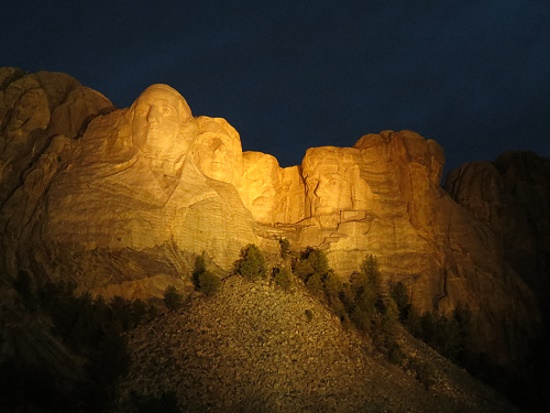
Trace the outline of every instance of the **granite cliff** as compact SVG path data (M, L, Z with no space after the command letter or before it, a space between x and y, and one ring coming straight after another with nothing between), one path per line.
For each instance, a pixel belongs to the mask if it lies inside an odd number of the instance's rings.
M81 288L108 297L118 294L133 298L159 296L168 284L191 289L190 273L196 256L205 252L220 275L229 270L244 245L256 243L269 255L278 253L278 239L287 238L295 251L312 245L325 251L334 270L344 280L356 269L367 254L377 255L385 281L404 282L418 310L450 314L458 306L468 306L474 315L475 348L502 364L520 358L530 339L537 337L542 322L539 313L539 299L532 291L545 283L539 271L549 264L543 258L548 246L533 228L548 224L546 211L526 206L532 196L522 197L523 176L519 172L507 179L518 188L512 191L515 204L528 208L524 219L533 224L520 249L514 242L515 232L502 224L507 218L493 211L501 204L484 201L484 187L513 167L505 158L479 183L476 171L451 173L450 194L440 187L445 152L438 144L411 131L388 131L365 135L351 148L321 147L308 149L301 165L282 169L273 155L242 151L239 134L225 119L193 116L187 101L168 85L154 85L146 89L128 109L116 109L103 95L85 87L67 75L42 72L32 75L11 67L0 69L0 228L3 249L2 268L12 277L22 269L37 277L74 280ZM525 272L520 265L525 254L537 254L537 267ZM509 185L500 178L498 197L510 196ZM535 192L548 206L548 190ZM536 242L543 248L534 252L529 248Z
M461 205L482 225L490 229L495 235L506 262L521 276L536 295L546 320L550 318L550 280L548 276L550 269L550 160L529 152L505 152L493 162L472 162L450 172L447 178L445 188L457 202Z

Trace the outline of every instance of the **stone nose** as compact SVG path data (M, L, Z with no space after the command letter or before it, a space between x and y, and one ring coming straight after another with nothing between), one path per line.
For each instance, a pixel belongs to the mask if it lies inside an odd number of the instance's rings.
M147 113L147 114L146 118L148 122L154 123L158 122L159 116L161 112L160 109L154 106L152 106Z
M215 154L219 154L225 152L225 146L222 140L221 139L217 139L213 141L212 146L212 150Z

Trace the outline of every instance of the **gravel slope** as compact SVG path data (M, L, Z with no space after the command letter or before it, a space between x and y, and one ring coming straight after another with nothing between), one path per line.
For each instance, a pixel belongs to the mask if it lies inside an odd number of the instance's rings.
M132 364L131 371L119 385L119 406L121 411L128 411L128 400L132 392L142 396L157 396L172 392L177 395L179 406L185 412L487 412L517 411L488 389L425 346L404 334L402 346L410 356L426 362L433 368L435 384L428 390L410 374L382 359L373 352L367 340L361 339L354 331L344 332L338 319L299 286L287 292L263 282L250 283L238 277L230 277L223 282L221 291L214 297L196 297L186 309L176 313L168 313L134 330L129 337ZM311 311L313 318L306 317L306 310Z

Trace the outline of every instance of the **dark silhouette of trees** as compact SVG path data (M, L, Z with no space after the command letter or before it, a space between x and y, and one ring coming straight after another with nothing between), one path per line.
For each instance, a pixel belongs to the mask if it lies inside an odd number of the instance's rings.
M149 312L145 303L140 300L130 301L116 296L109 304L101 298L94 298L88 293L76 294L74 283L45 281L40 284L26 273L21 272L14 284L26 305L22 311L32 311L33 316L50 321L42 324L45 329L44 334L49 335L64 347L69 360L81 360L82 365L70 367L81 372L76 376L59 377L59 369L64 369L69 367L49 364L51 359L39 355L30 359L23 353L18 353L0 363L0 405L9 411L80 412L98 412L107 411L113 399L116 380L127 372L130 363L125 339L122 333L134 327L147 317Z

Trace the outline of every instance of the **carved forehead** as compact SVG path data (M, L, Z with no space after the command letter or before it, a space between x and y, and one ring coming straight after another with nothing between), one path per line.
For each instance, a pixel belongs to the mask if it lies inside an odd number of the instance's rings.
M303 170L307 176L311 176L329 172L338 172L340 160L339 158L337 149L332 147L317 147L315 148L311 148L307 150L302 163Z
M340 172L341 173L345 172L359 165L360 157L356 149L350 148L345 148L326 146L328 147L318 147L308 149L302 163L302 168L306 175L314 175Z
M243 153L243 163L246 168L256 169L260 169L266 171L270 171L273 169L278 169L279 165L277 159L272 155L260 152L252 151L248 151Z
M192 117L191 109L182 95L176 89L164 84L154 84L143 91L132 106L134 110L137 105L144 104L153 105L158 104L163 101L166 101L175 106L178 112L182 118L187 119Z
M241 153L242 149L239 133L223 118L211 118L204 116L197 117L199 131L199 135L197 141L199 143L208 143L209 140L217 138L222 140L224 144Z

